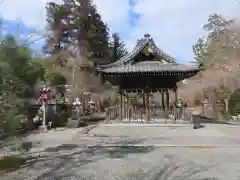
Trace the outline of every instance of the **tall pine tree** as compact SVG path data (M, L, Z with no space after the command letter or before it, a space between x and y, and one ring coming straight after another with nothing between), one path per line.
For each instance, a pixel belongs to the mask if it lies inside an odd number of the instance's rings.
M74 58L72 70L73 80L72 78L72 83L74 87L75 91L79 91L76 89L85 89L90 86L91 82L91 73L95 66L93 65L100 63L108 58L109 51L108 46L108 29L106 24L102 20L100 15L97 11L96 7L92 4L91 0L64 0L64 4L60 5L53 3L49 3L47 8L47 16L48 24L53 35L48 39L48 47L52 48L51 52L53 57L57 54L61 54L60 57L64 57L65 60L70 58L65 58L62 54L63 51L67 55L69 50L68 47L74 47Z
M66 64L66 58L67 60L66 53L65 54L67 47L71 44L71 40L69 38L69 25L67 22L67 17L69 13L69 10L65 7L67 6L57 4L53 2L49 2L46 7L47 13L46 19L47 21L47 29L50 33L47 39L46 43L44 47L44 52L51 55L51 58L48 59L56 66L64 67Z
M124 44L123 39L122 41L118 33L113 33L112 36L112 38L110 42L110 48L111 62L114 62L118 60L124 56L127 55L126 45Z
M102 20L100 15L95 7L90 0L64 0L64 4L60 5L52 2L48 3L47 10L47 20L49 29L52 33L48 40L48 49L53 48L50 52L55 54L59 53L59 49L62 50L70 45L75 47L79 50L81 49L80 46L85 46L87 49L87 54L88 60L92 60L96 62L108 59L109 55L108 46L108 37L109 35L107 26Z

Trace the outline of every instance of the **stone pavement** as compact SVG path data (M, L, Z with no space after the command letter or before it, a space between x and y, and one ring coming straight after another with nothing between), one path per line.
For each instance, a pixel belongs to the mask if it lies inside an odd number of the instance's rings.
M82 130L70 130L47 133L43 135L33 135L28 139L35 140L41 137L41 141L38 145L38 149L42 147L45 149L39 155L39 159L29 163L22 168L13 172L5 173L0 179L5 180L17 180L34 179L45 180L49 179L98 180L155 180L159 179L164 180L201 180L205 179L240 180L240 144L239 135L240 126L211 124L206 124L204 128L195 130L190 127L186 127L135 126L131 125L115 126L108 126L103 124L93 129L87 135L82 133ZM51 147L49 143L55 141Z

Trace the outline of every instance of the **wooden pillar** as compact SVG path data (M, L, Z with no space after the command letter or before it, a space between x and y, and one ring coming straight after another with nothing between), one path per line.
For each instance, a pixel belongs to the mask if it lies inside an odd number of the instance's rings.
M175 100L175 106L177 104L178 96L178 91L177 87L174 88Z
M149 92L147 89L146 96L146 103L147 117L147 122L151 121L150 120L150 110L149 97Z
M177 105L178 95L177 86L175 86L173 90L175 95L174 106L174 110L175 108L174 112L175 116L174 114L175 122L177 120L178 112L177 113L178 108L177 110Z
M165 112L165 118L168 119L169 117L169 94L168 89L165 93L166 95L166 106L164 110Z
M131 118L131 112L129 106L130 108L129 103L129 91L126 91L125 94L127 100L126 101L126 107L127 119L130 124Z
M165 100L164 96L164 92L162 90L161 95L161 99L162 105L161 103L163 110L165 107L165 102L164 98Z
M121 88L119 94L120 92L120 119L122 122L123 118L123 92Z
M161 96L159 96L160 97L159 100L159 104L161 108L162 106ZM161 92L159 93L161 94Z
M122 92L121 99L122 97L123 109L122 107L123 113L123 117L125 120L127 116L126 115L126 107L125 100L126 102L125 97L125 92L126 94L125 90L120 91Z
M146 105L146 101L145 90L144 90L142 95L143 105L143 109L145 112Z
M167 89L166 96L166 104L168 110L169 108L169 91Z

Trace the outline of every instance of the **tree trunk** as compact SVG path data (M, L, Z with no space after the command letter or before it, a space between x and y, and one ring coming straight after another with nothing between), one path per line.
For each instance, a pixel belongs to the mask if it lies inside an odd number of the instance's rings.
M90 69L90 65L87 57L88 53L88 47L89 45L87 39L87 28L85 23L87 23L89 12L89 7L90 3L89 0L85 0L81 1L82 10L81 17L80 17L83 23L83 27L79 29L77 35L78 45L78 49L77 56L74 67L75 69L75 73L73 83L73 94L74 98L78 97L80 94L80 92L88 91L89 87L91 83L91 74L89 70Z

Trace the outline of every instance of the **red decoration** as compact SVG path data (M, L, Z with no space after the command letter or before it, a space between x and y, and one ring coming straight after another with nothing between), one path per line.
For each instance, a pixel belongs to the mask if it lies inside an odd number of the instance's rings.
M47 104L51 98L50 99L50 95L51 89L49 88L44 88L40 90L40 99L39 97L41 104Z

